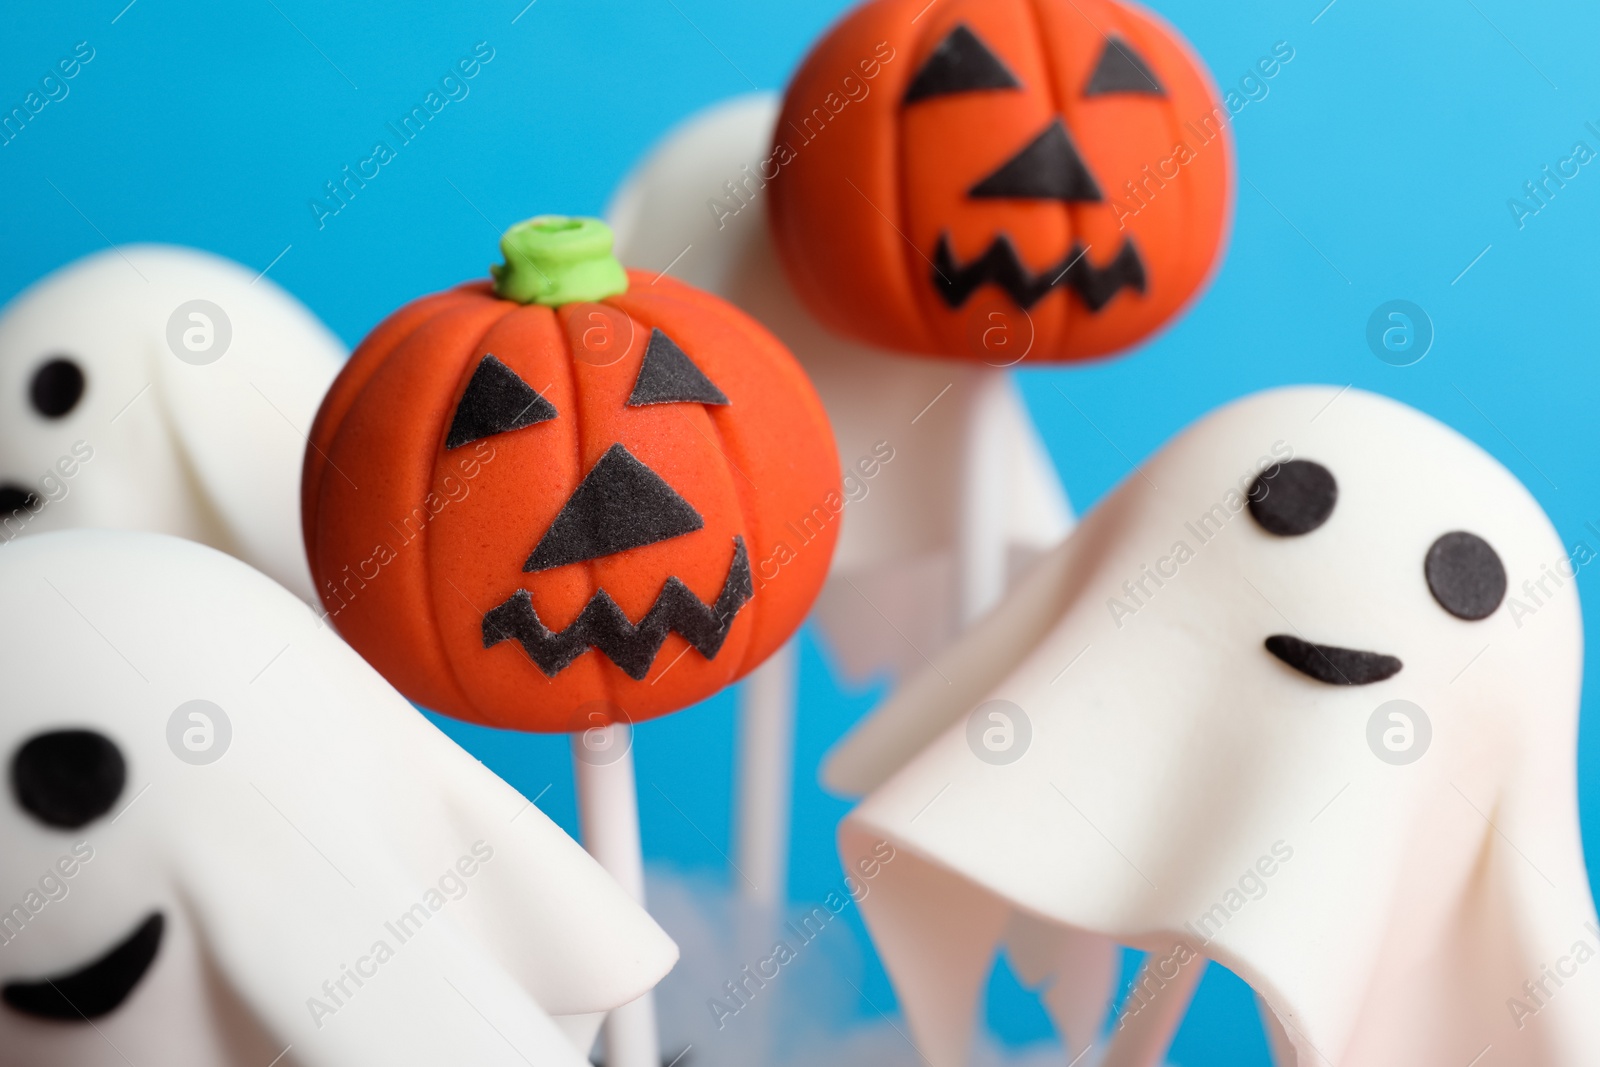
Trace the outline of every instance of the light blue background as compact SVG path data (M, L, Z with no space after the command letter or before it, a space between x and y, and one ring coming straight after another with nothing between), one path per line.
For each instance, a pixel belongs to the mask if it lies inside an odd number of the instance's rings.
M778 4L706 0L536 0L325 4L318 0L136 0L10 6L0 49L0 112L13 108L81 40L96 56L0 155L0 293L8 296L51 269L112 242L163 241L204 247L270 271L351 344L402 302L484 272L503 226L536 212L596 213L637 155L692 109L753 87L777 89L844 0ZM1600 149L1585 121L1600 123L1600 9L1568 0L1335 0L1162 1L1153 5L1184 32L1226 88L1282 40L1297 54L1235 121L1241 181L1232 246L1216 284L1186 319L1144 350L1110 364L1024 375L1027 397L1076 505L1086 509L1182 425L1238 395L1280 383L1322 381L1388 393L1437 416L1484 445L1532 488L1565 537L1600 547L1600 477L1594 464L1596 231L1600 165L1590 164L1520 230L1506 202L1581 139ZM638 731L646 851L654 861L721 874L729 829L732 698L727 696ZM791 895L816 900L839 878L831 834L846 805L820 794L810 774L824 750L874 698L837 691L814 645L805 644ZM346 208L319 230L308 204L346 163L353 165L480 40L495 49L494 61ZM1210 978L1172 1057L1187 1067L1266 1062L1246 990L1222 976ZM454 734L520 788L570 828L574 819L565 741L453 727ZM1400 369L1376 360L1363 340L1369 313L1393 297L1422 305L1438 334L1421 364ZM1038 1007L1001 971L991 987L990 1025L1013 1044L1045 1033ZM1581 747L1586 847L1596 855L1600 792L1591 685ZM880 1005L893 1000L879 971L864 989ZM1099 430L1056 393L1063 389Z

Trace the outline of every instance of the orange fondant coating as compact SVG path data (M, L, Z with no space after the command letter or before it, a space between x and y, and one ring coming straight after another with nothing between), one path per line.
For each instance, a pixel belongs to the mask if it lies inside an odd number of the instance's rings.
M839 463L823 407L794 358L768 332L736 308L670 279L630 273L630 292L598 302L546 308L499 299L488 284L471 284L417 301L395 313L362 343L328 394L312 430L303 477L303 521L312 572L332 622L349 642L410 699L451 716L500 727L555 732L596 725L594 715L640 721L678 710L734 682L778 648L797 629L825 579L842 515ZM483 647L482 616L522 588L546 627L562 631L602 587L636 624L674 575L707 604L714 602L728 574L736 534L745 540L754 577L755 596L738 612L719 654L708 660L676 633L670 634L643 681L635 681L595 649L548 678L513 640ZM591 560L525 575L523 563L591 467L619 442L667 483L705 520L698 531ZM484 355L491 353L555 406L558 418L445 451L444 443L457 403ZM654 328L663 330L729 398L727 407L688 402L626 407Z
M764 176L772 178L770 222L788 277L812 313L838 333L895 350L1008 364L1023 353L1032 361L1081 360L1125 350L1169 322L1201 288L1220 259L1231 216L1233 159L1228 113L1201 62L1175 31L1147 11L1111 0L873 0L848 14L810 53L788 90ZM1081 245L1089 262L1104 268L1130 240L1147 270L1147 290L1124 289L1096 313L1076 293L1060 287L1025 311L1001 287L986 284L955 310L941 298L933 282L938 241L948 237L958 263L974 261L1001 235L1009 237L1032 273L1049 276ZM970 191L1019 152L1059 116L1104 196L1100 202L974 198ZM958 92L906 104L906 90L931 53L961 24L971 29L1022 85L1020 89ZM1124 41L1153 71L1165 93L1084 94L1108 40Z

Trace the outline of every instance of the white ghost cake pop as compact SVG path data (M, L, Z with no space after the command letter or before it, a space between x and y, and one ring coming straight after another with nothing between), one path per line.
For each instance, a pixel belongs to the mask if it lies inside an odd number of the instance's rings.
M310 602L315 600L299 529L298 489L306 433L322 397L346 355L343 346L307 309L268 278L209 253L172 246L130 245L99 252L62 267L14 298L0 314L0 543L28 533L75 527L145 529L187 537L237 555Z
M858 679L882 670L897 675L921 662L922 653L942 646L956 633L955 547L962 503L954 471L960 468L966 405L991 367L893 354L827 333L803 307L784 276L769 236L765 182L780 99L760 92L718 104L690 118L667 136L617 191L609 212L619 258L629 266L663 272L728 299L770 328L801 361L827 408L846 472L844 518L830 582L818 602L816 616L844 673ZM995 495L1004 506L1004 539L1014 574L1070 530L1071 512L1047 453L1013 384L1007 382L999 398L1008 484Z
M1160 984L1207 957L1243 976L1262 1000L1281 1064L1377 1067L1469 1063L1569 1067L1600 1062L1600 938L1580 846L1574 774L1582 634L1573 565L1538 503L1502 465L1454 431L1399 403L1360 391L1305 387L1262 393L1214 412L1174 440L1107 497L999 610L914 678L832 755L825 775L841 791L871 792L840 829L847 870L872 861L880 839L896 850L861 905L922 1052L934 1067L962 1063L975 1000L998 943L1016 923L1066 940L1040 948L1032 977L1043 980L1053 951L1066 961L1091 958L1095 938L1149 950ZM1049 1004L1060 1018L1104 1019L1113 971L1077 968Z
M676 946L595 862L540 811L433 727L296 598L239 561L193 542L146 532L67 531L20 539L0 551L0 668L11 681L0 723L7 786L0 800L0 1066L165 1064L169 1067L394 1067L443 1063L584 1065L601 1013L645 994L676 961Z

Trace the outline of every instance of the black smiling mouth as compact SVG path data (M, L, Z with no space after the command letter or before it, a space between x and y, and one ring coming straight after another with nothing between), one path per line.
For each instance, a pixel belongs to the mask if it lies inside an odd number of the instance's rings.
M147 917L129 936L96 960L68 974L31 981L7 983L0 993L7 1005L18 1012L44 1019L68 1021L87 1021L106 1015L121 1005L143 978L156 958L164 932L164 916L157 912Z
M1371 684L1383 681L1399 673L1403 666L1401 660L1391 655L1311 643L1289 635L1276 634L1268 637L1264 643L1267 651L1295 670L1325 684L1350 686Z
M0 483L0 517L4 517L26 510L33 510L38 507L40 499L32 490L11 482Z
M1087 247L1075 242L1061 262L1035 275L1025 263L1008 235L998 235L982 255L964 264L957 261L947 233L941 236L934 253L933 285L950 308L959 309L985 284L994 284L1010 295L1020 308L1027 310L1060 287L1076 292L1091 312L1099 312L1125 288L1144 293L1147 279L1144 264L1132 242L1126 239L1113 259L1102 268L1090 260Z

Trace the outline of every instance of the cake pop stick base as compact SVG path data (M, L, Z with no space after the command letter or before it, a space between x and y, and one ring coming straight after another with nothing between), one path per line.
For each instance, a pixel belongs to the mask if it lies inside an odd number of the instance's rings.
M603 1031L605 1038L605 1055L602 1062L607 1067L660 1067L662 1059L658 1051L659 1041L654 996L652 991L632 1002L612 1010L607 1016Z
M1205 959L1198 956L1180 968L1176 978L1165 979L1151 971L1149 958L1141 967L1133 988L1136 992L1130 1000L1136 1003L1125 1004L1118 1029L1114 1033L1101 1067L1160 1067L1186 1014L1207 964ZM1148 1001L1138 998L1138 991L1154 987L1155 993Z
M645 904L644 876L635 772L631 752L631 726L615 723L572 735L575 778L581 834L585 848L635 901ZM612 1011L605 1021L606 1067L660 1067L659 1039L653 994L649 993Z
M798 675L798 653L793 639L747 676L739 691L739 748L736 805L737 835L735 853L739 892L748 901L771 908L780 907L786 898L787 860L791 806L794 722Z
M1006 371L996 370L977 376L967 400L965 435L959 472L956 556L958 629L964 629L997 604L1005 592L1007 531L1006 518L1011 457L1007 451L1008 439L1004 421L1008 413Z

